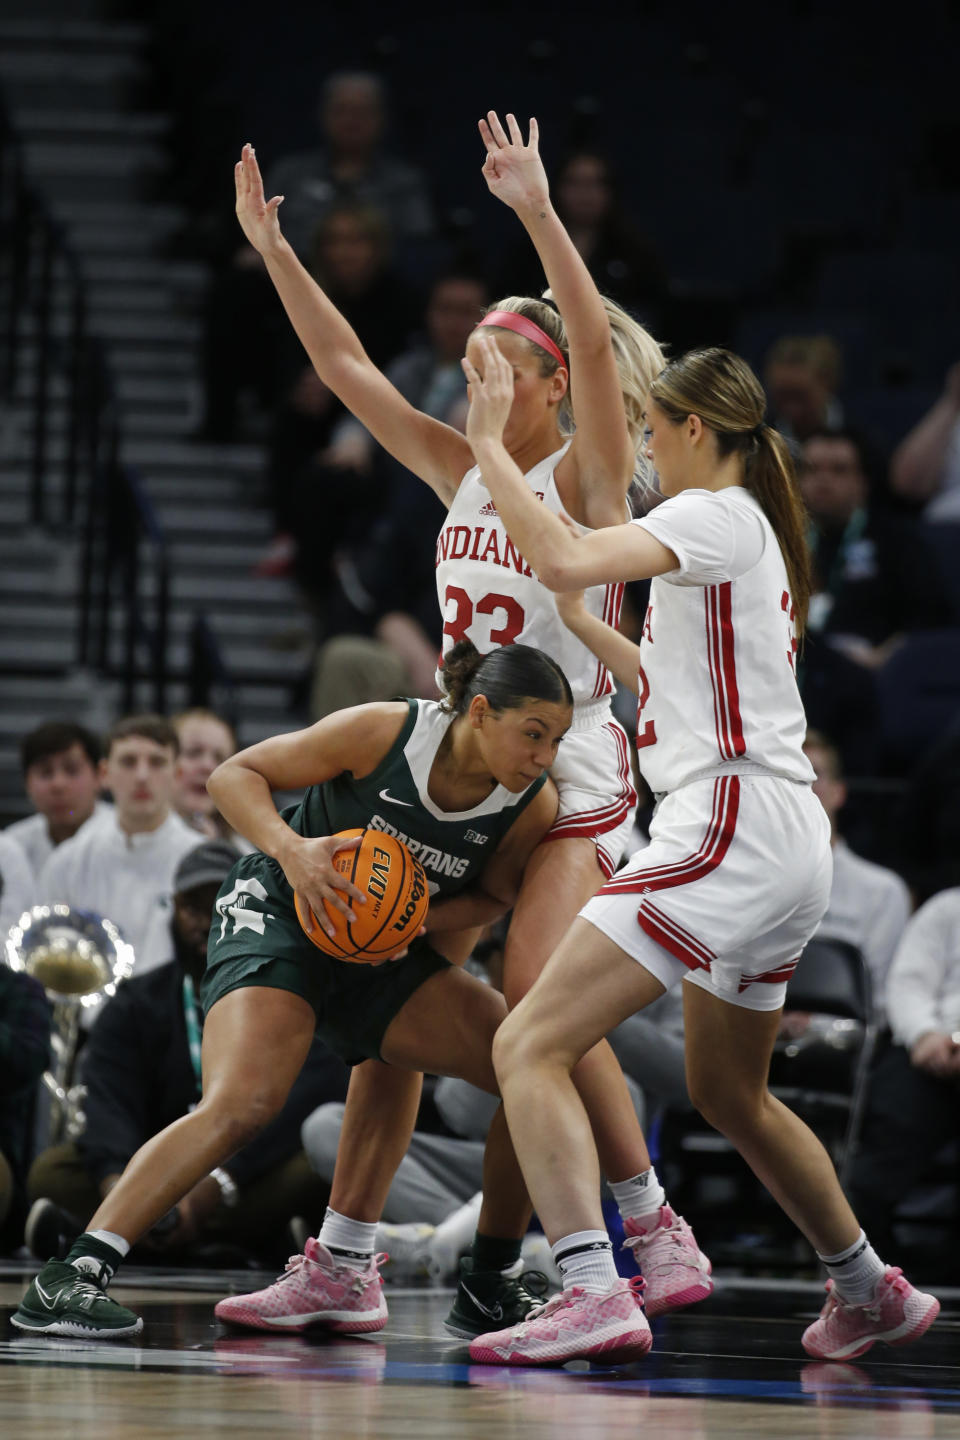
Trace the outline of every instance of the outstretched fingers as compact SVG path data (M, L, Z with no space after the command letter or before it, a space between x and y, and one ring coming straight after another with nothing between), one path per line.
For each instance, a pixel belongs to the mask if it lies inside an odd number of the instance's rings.
M492 156L499 147L494 138L489 125L486 119L480 119L478 123L478 127L480 134L489 156Z
M525 144L520 127L514 115L508 112L506 119L512 145L523 148Z
M263 184L261 175L253 146L248 143L244 145L241 156L246 195L252 197L255 201L263 199Z
M503 148L507 147L510 143L496 112L492 110L487 112L487 120L489 127L494 139L499 147Z

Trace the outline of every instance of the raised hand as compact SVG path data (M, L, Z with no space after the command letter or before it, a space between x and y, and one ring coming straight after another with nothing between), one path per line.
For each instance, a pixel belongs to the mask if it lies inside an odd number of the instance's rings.
M481 332L477 338L483 370L482 376L466 356L461 362L467 380L470 403L466 429L467 439L476 454L476 448L484 439L501 441L514 396L513 370L492 337Z
M539 136L537 121L531 117L528 143L524 143L520 128L513 114L508 114L506 118L509 135L505 132L495 111L489 111L486 118L479 121L479 128L487 153L483 168L483 174L491 193L517 212L544 206L549 202L549 186L538 148Z
M261 255L265 255L279 243L281 236L277 213L284 196L276 196L265 202L263 182L253 147L249 144L244 144L240 161L235 165L236 211L239 222L249 242Z

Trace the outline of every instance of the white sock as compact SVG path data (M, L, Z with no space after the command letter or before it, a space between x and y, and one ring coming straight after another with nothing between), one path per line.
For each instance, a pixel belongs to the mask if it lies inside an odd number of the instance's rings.
M564 1290L575 1285L591 1293L601 1294L609 1291L619 1278L613 1261L612 1244L606 1230L589 1230L573 1233L564 1237L552 1246L553 1255L562 1275Z
M878 1281L883 1277L886 1268L861 1230L856 1241L845 1250L835 1255L824 1255L817 1252L842 1299L849 1304L860 1305L869 1303L873 1298Z
M646 1171L621 1182L608 1182L623 1219L646 1219L655 1214L666 1202L665 1192L657 1176L655 1169L652 1167Z
M127 1256L131 1248L129 1243L117 1233L99 1229L85 1232L91 1237L97 1239L118 1251L123 1259Z
M374 1251L377 1222L358 1222L327 1207L318 1239L320 1244L329 1250L338 1262L359 1270L365 1270L370 1264Z

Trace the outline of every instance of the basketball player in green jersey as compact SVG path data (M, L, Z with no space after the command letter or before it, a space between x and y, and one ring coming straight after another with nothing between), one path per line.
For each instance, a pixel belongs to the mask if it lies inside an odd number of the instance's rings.
M546 774L573 714L570 687L556 662L530 646L507 646L483 656L463 641L444 662L445 702L401 701L364 705L333 714L307 730L266 740L229 759L213 774L209 789L229 824L260 848L236 864L217 899L204 982L203 1097L197 1108L142 1146L63 1262L48 1261L28 1289L12 1323L33 1333L108 1338L140 1333L142 1320L107 1296L106 1286L132 1244L206 1175L228 1205L235 1189L223 1165L281 1109L316 1029L350 1063L373 1057L399 1067L461 1077L495 1094L491 1040L507 1009L501 995L445 958L464 959L470 945L451 946L449 932L502 914L512 903L528 858L555 819L558 796ZM322 919L325 904L346 913L366 898L332 868L333 855L360 842L341 842L332 831L364 824L400 835L423 863L434 894L426 934L416 937L402 957L376 965L337 960L320 952L302 933L292 901L296 889ZM322 1232L246 1313L222 1317L290 1332L317 1323L345 1334L379 1330L388 1318L372 1242L380 1209L367 1216L328 1212ZM525 1229L529 1203L500 1111L486 1149L484 1233L513 1242ZM382 1147L367 1157L367 1206L382 1204L407 1139L403 1128L397 1155ZM279 815L270 792L309 786L301 803ZM516 1280L514 1302L523 1311L533 1302Z

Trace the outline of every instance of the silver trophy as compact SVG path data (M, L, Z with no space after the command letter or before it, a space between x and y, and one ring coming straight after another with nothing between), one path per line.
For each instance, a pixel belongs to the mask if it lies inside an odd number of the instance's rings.
M82 1134L84 1120L81 1107L85 1092L83 1086L71 1083L82 1017L115 993L117 984L132 973L135 952L112 921L92 913L58 904L32 907L9 932L6 942L6 960L12 970L29 974L43 986L52 1005L51 1067L42 1078L50 1097L49 1123L42 1142L46 1145Z

